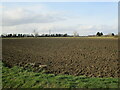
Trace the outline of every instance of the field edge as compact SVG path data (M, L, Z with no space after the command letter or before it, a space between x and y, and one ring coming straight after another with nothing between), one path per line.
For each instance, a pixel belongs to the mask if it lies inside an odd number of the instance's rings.
M65 75L61 75L47 74L43 72L34 72L30 70L26 70L22 67L15 66L11 68L5 66L3 62L2 64L2 80L3 88L118 88L118 78L111 78L113 77L105 78L91 77L81 76Z

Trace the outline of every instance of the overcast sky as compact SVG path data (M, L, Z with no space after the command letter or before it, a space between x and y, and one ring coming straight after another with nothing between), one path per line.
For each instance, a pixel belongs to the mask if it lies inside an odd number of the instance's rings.
M36 29L39 33L40 34L45 34L49 33L49 30L51 30L51 33L55 34L56 33L62 33L73 34L74 31L76 31L80 34L78 35L90 35L95 34L99 31L104 33L105 34L111 33L113 32L117 34L118 32L118 3L116 2L36 2L22 2L24 3L16 2L7 3L2 3L2 6L0 3L0 9L2 9L2 13L0 13L0 14L2 17L3 22L2 20L3 29L2 33L33 33L33 30ZM1 22L0 24L1 26Z

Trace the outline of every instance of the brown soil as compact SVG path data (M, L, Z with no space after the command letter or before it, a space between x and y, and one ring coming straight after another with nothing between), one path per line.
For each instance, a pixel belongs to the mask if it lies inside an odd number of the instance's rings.
M119 74L120 69L118 66L118 39L113 39L107 38L109 39L95 38L97 39L93 38L28 38L26 39L3 39L3 53L2 51L3 57L3 62L7 64L10 67L17 65L24 66L31 63L34 64L34 68L39 66L40 67L45 65L46 67L46 72L49 73L60 74L79 75L85 75L91 77L118 77L118 72Z

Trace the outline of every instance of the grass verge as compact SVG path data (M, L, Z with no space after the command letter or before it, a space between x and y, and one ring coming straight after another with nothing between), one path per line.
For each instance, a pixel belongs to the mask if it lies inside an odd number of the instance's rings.
M90 77L80 76L64 75L45 74L44 72L39 72L39 73L28 70L23 69L25 68L15 66L11 68L9 68L5 66L2 63L2 82L3 88L118 88L118 78L102 78Z

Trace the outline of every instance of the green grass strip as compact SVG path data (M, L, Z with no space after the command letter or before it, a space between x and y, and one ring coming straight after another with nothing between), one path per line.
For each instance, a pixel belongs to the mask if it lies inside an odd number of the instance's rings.
M65 75L61 75L47 74L40 72L39 73L30 71L31 70L25 70L24 68L15 66L11 68L5 67L3 64L2 66L2 82L3 88L118 88L118 78L111 78L113 77L105 78L88 77L83 76L79 76Z

